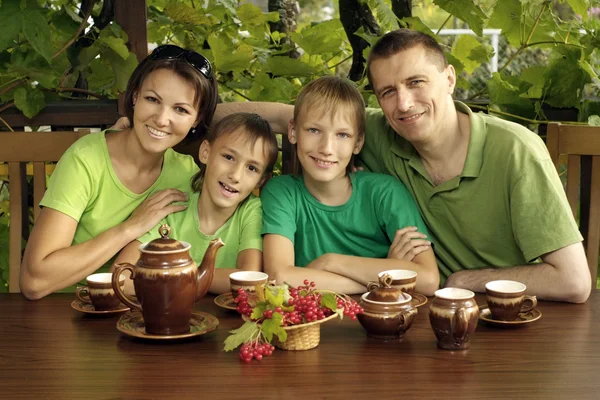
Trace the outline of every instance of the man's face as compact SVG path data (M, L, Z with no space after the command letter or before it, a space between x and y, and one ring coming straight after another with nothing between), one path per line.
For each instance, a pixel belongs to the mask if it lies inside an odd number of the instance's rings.
M422 46L418 46L402 51L390 57L373 60L370 66L373 88L379 103L390 125L398 134L412 143L431 144L431 139L436 137L443 131L447 116L453 109L452 95L456 79L453 66L449 66L440 71L440 66L434 62L434 58Z

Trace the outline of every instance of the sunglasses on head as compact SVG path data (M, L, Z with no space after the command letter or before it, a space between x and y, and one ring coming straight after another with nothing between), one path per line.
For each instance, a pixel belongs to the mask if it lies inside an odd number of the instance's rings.
M211 79L212 75L212 66L206 58L197 52L191 50L187 50L175 45L162 45L153 50L147 58L151 60L170 59L184 59L197 70L203 74L207 79Z

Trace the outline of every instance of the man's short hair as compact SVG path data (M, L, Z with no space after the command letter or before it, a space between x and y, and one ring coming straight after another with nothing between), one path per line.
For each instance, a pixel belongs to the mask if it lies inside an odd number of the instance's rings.
M367 71L369 82L373 88L373 81L370 68L372 62L379 59L390 57L398 53L421 45L427 52L430 60L441 71L448 66L448 62L445 56L442 48L434 38L424 33L410 29L402 28L388 33L381 37L372 48L367 63Z

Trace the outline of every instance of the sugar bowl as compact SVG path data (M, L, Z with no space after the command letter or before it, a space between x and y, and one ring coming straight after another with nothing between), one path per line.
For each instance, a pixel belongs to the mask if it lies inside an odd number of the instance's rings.
M401 340L406 332L410 327L418 312L416 307L411 303L412 297L403 291L392 286L393 278L390 274L384 274L379 277L379 284L369 284L368 288L369 292L362 294L359 304L364 309L363 313L357 315L359 322L367 332L368 336L378 339L387 340Z

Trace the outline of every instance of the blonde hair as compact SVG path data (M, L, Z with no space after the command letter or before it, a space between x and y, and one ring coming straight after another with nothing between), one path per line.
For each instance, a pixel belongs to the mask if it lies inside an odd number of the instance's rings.
M335 76L325 76L317 79L311 82L304 87L296 99L293 117L296 123L301 115L305 115L310 112L317 112L321 115L330 115L335 116L340 109L350 112L355 120L358 135L357 139L363 138L365 131L365 104L361 94L358 90L353 82L347 79ZM301 166L296 155L296 145L293 145L294 154L293 163L293 170L295 174L300 174L301 170ZM354 165L354 154L346 168L347 174L351 173Z

